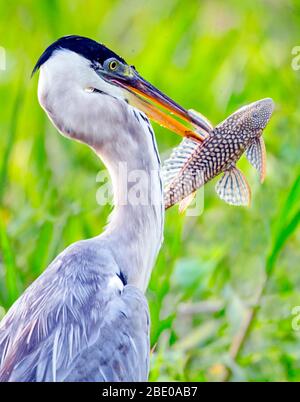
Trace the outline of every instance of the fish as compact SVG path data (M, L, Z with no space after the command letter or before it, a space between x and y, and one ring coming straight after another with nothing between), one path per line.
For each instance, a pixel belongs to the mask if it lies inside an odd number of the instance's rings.
M205 119L211 130L209 135L200 143L186 137L173 151L169 159L165 161L162 169L164 185L165 210L178 203L180 212L184 211L194 199L196 191L210 180L222 173L224 173L215 186L216 192L220 198L229 204L237 206L249 206L251 202L251 190L246 178L236 165L238 161L244 153L249 162L259 173L261 183L266 177L266 149L262 135L273 113L275 104L271 98L264 98L240 108L215 127ZM191 108L189 113L203 119L205 118Z

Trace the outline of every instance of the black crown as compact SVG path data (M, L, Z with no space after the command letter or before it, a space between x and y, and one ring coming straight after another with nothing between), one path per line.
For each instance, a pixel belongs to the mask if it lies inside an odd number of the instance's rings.
M101 65L107 59L111 58L115 58L122 62L122 63L126 63L124 59L123 59L115 53L103 45L93 40L88 38L75 35L69 35L71 36L66 36L59 39L49 46L43 53L37 62L33 70L32 75L52 56L53 52L59 49L67 49L75 52L79 54L89 60L93 62L99 62Z

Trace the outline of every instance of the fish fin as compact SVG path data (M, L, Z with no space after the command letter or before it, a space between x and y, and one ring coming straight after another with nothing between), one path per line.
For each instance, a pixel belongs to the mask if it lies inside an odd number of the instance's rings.
M169 186L175 178L180 172L186 164L187 162L192 156L194 152L199 145L199 144L191 139L185 138L181 142L178 146L174 148L172 152L170 157L163 163L162 170L162 176L165 188Z
M217 193L220 198L229 204L239 206L249 206L251 201L251 191L248 183L245 177L241 171L234 166L228 169L217 183L215 188Z
M260 179L261 183L264 181L266 174L266 150L263 138L259 136L259 139L256 139L249 147L246 152L246 156L248 160L254 168L258 171L260 175Z
M179 212L179 213L183 214L189 206L194 199L196 195L196 192L193 192L185 198L179 203L179 208L178 206Z
M193 109L189 109L188 111L189 115L190 115L198 120L203 122L205 126L206 125L212 131L214 127L213 126L211 122L203 115L199 112ZM195 129L199 128L195 123L194 125ZM201 128L201 132L202 134L202 130Z

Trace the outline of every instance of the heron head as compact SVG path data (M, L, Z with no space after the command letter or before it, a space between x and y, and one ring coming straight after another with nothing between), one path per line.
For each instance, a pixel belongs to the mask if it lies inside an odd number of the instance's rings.
M88 92L101 95L107 95L116 98L121 98L133 106L141 110L151 119L174 132L186 137L193 137L201 141L211 129L205 122L189 115L187 111L140 76L135 67L127 64L124 59L103 45L93 40L78 36L67 36L59 39L47 48L38 61L32 73L47 66L49 60L56 60L51 66L53 77L57 73L61 73L62 66L68 64L68 68L64 70L64 81L68 81L72 77L74 81ZM193 130L196 124L198 130ZM51 89L51 82L47 84Z

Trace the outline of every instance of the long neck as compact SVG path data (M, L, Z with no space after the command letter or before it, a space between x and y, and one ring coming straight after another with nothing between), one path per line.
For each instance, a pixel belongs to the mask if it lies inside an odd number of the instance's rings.
M128 133L120 133L120 137L126 138L126 144L115 144L109 143L102 146L99 152L111 175L113 186L115 207L105 232L98 237L111 246L111 250L114 254L116 261L128 283L133 284L143 291L146 289L155 260L161 245L163 237L163 229L164 211L162 185L160 175L160 164L153 130L142 114L132 109L136 120L140 120L131 126Z
M41 67L38 93L40 103L50 118L62 134L87 144L93 148L106 165L112 178L114 193L115 208L106 231L98 237L96 247L102 247L104 241L114 254L119 267L129 283L134 284L144 291L147 286L150 274L162 241L164 212L159 160L153 131L146 117L126 103L114 86L107 89L116 91L112 96L106 95L107 88L103 87L103 92L86 92L85 87L97 88L101 82L96 74L91 74L88 62L72 52L59 52ZM89 74L82 74L83 70ZM86 82L88 75L90 82Z

